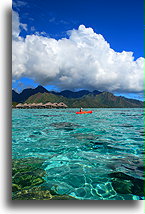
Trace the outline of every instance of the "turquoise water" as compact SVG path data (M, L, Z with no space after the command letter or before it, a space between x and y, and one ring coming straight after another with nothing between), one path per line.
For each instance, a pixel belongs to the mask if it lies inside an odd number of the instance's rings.
M142 198L139 194L133 193L136 191L130 191L132 184L128 179L121 183L117 179L119 178L112 178L109 174L116 172L121 172L129 175L134 182L143 181L143 139L144 135L143 122L143 109L93 109L93 114L78 115L74 113L79 109L13 109L12 114L12 155L15 159L31 157L36 157L43 158L45 162L45 166L46 176L44 177L45 181L45 185L54 190L59 194L65 194L73 196L79 199L92 200L137 200ZM115 188L115 182L129 190L122 193Z

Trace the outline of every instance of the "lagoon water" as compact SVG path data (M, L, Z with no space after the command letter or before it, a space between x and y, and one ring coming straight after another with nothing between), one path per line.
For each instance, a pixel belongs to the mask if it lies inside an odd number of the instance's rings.
M44 159L44 168L46 172L44 185L50 189L54 190L59 194L67 194L81 200L133 200L144 199L140 193L140 187L138 187L143 180L143 142L144 138L143 115L143 109L93 109L93 113L80 115L74 114L79 109L13 109L12 114L12 153L13 159L20 159L30 157L32 157Z

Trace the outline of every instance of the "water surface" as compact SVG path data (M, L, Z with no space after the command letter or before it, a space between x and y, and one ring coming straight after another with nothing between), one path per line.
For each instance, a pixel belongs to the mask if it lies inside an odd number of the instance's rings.
M44 159L45 164L44 168L46 172L45 178L45 186L53 190L53 189L59 194L67 194L79 199L90 200L137 200L143 198L140 192L140 182L142 185L143 177L143 140L144 136L143 121L143 109L93 109L93 114L78 115L74 113L79 109L13 109L12 116L12 155L14 159L33 157Z

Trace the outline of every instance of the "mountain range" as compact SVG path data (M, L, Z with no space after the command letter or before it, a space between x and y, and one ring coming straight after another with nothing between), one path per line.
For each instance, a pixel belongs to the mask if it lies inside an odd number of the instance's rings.
M75 92L69 90L65 90L60 92L49 91L40 85L34 89L30 88L24 89L20 94L12 90L12 100L13 104L22 103L26 102L27 103L38 103L43 102L41 103L53 102L51 103L58 102L63 102L69 107L74 107L78 108L81 107L86 108L90 107L91 108L99 108L97 107L104 108L133 108L142 108L143 106L143 102L135 99L131 99L120 96L116 96L109 92L101 92L97 90L95 90L91 92L87 90L82 90Z

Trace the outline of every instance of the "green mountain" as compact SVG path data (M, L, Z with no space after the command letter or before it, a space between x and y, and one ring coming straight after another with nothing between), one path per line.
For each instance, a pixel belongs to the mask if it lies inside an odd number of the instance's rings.
M62 96L68 98L79 98L89 94L96 95L100 93L103 93L97 90L93 90L95 91L91 92L87 90L82 90L74 92L75 91L66 90L59 92L52 91L48 91L47 89L40 85L38 86L37 87L33 89L34 88L28 88L24 89L21 93L17 93L16 91L12 90L12 102L24 102L31 96L40 92L41 93L50 93L56 95Z
M58 95L60 96L50 93L38 93L29 97L25 102L28 103L38 103L42 102L44 104L48 102L53 102L51 103L58 102L56 103L63 102L69 107L74 108L81 108L79 107L88 108L131 108L142 108L143 106L143 102L138 100L130 99L123 97L119 96L115 96L111 93L107 92L103 92L101 93L96 95L90 94L82 96L84 97L76 98L68 98Z
M68 99L62 96L60 96L50 93L40 93L40 92L36 94L29 97L25 102L28 103L40 103L42 102L44 104L48 102L54 103L57 102L57 103L60 102L66 102Z

